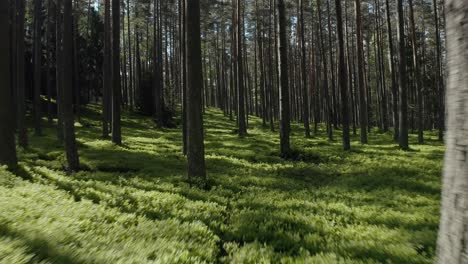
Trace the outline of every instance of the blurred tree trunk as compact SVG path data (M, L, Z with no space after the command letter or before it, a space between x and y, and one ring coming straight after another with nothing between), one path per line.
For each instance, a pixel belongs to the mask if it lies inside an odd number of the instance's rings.
M35 0L34 3L34 38L33 36L34 46L33 50L34 56L33 60L34 62L34 93L33 93L34 123L35 135L40 135L42 132L40 121L41 121L41 100L40 96L41 92L41 82L42 84L41 75L41 68L42 48L41 31L42 19L41 15L42 11L42 0Z
M102 108L102 138L108 138L110 132L109 129L111 118L110 119L111 108L110 104L111 94L112 79L111 62L111 26L110 22L111 18L110 9L110 0L105 0L104 5L104 47L103 70L103 85Z
M17 61L16 65L17 91L17 118L18 140L18 144L20 147L27 148L28 146L28 139L26 123L26 106L25 83L25 35L24 31L25 27L25 0L17 0L17 16L16 21L17 25L17 33L16 35L17 39L16 43L17 47L17 55L16 57Z
M446 143L447 147L445 158L442 197L441 219L437 244L437 263L442 264L459 264L468 262L467 247L468 220L467 216L468 206L468 192L467 188L468 172L467 167L468 129L468 85L468 7L465 0L447 0L445 5L447 14L446 34L447 38L447 58L448 66L447 98L448 114Z
M14 117L11 113L13 109L13 97L10 84L11 79L10 70L10 41L9 22L10 18L9 13L10 5L8 0L2 0L0 3L0 34L4 39L0 43L0 165L15 166L17 163L14 132L15 127L14 122Z
M63 66L63 78L64 82L63 91L63 105L64 127L64 139L69 172L70 171L75 171L79 170L79 161L75 136L73 108L73 59L64 59ZM64 31L63 40L63 54L64 58L73 58L73 28L72 5L72 0L65 0L64 5L64 12L63 27Z

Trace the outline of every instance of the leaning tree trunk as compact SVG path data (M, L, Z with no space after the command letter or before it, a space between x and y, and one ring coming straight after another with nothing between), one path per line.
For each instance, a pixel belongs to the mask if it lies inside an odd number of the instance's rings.
M447 147L445 158L442 198L442 209L439 233L437 244L437 262L441 264L449 263L451 264L468 263L467 247L468 221L467 215L468 211L468 171L467 167L468 161L467 153L468 147L468 74L468 6L464 0L446 0L447 24L446 23L448 75L447 86L447 107L448 113L446 143Z
M289 93L289 88L288 84L289 80L288 75L288 64L287 43L286 16L285 5L284 0L278 0L277 4L278 6L278 24L279 36L278 55L279 61L278 68L279 66L280 92L279 96L280 102L280 150L282 155L285 156L289 154L290 150L290 116Z
M79 161L75 134L73 110L73 60L71 59L73 56L73 49L72 4L72 0L64 0L64 10L63 27L64 31L63 38L63 55L65 59L63 61L63 96L62 94L63 102L64 139L68 166L68 170L73 171L77 171L79 168Z
M204 188L206 178L204 148L203 122L202 107L202 89L203 85L202 74L201 46L200 29L200 0L189 0L185 2L185 13L186 17L185 21L186 39L187 87L187 98L191 99L186 101L187 113L187 148L188 170L188 176L191 183Z
M4 38L0 43L0 165L15 166L17 162L15 145L14 130L14 115L11 114L13 108L12 104L13 100L10 83L10 52L9 45L10 47L9 20L9 10L10 6L8 0L2 0L0 3L0 34Z

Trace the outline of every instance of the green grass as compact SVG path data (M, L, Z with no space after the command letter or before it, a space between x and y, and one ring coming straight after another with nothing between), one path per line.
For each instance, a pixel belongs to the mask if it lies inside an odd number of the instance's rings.
M98 106L89 106L78 125L77 134L83 171L69 176L64 171L65 158L62 145L56 140L54 128L47 127L43 136L31 137L31 149L19 153L21 169L16 176L0 167L0 263L259 263L433 263L439 217L440 177L444 146L429 132L426 145L416 145L416 137L411 134L412 152L400 151L392 141L391 134L371 133L368 146L359 144L357 135L352 138L352 152L342 152L340 139L330 143L323 132L311 139L305 139L300 124L294 124L292 140L298 161L284 161L278 155L278 134L261 127L261 120L251 118L248 137L241 139L235 134L235 124L216 110L208 109L205 116L206 136L206 154L209 190L190 188L185 176L185 158L181 153L181 134L179 129L155 130L152 119L126 113L123 120L123 146L115 146L106 140L101 140Z

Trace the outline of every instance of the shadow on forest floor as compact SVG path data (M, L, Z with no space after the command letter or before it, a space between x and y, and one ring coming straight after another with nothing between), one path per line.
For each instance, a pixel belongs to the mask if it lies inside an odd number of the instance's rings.
M18 208L0 202L0 209L9 211L8 216L0 216L0 255L27 259L32 256L34 264L43 260L58 263L81 263L91 259L97 262L135 260L139 263L160 260L183 263L206 262L256 263L260 262L351 263L365 262L428 263L433 262L438 221L441 164L444 152L443 145L435 141L435 133L427 132L428 144L418 146L416 135L409 136L414 151L406 152L399 150L393 142L391 133L369 133L369 145L360 145L358 136L352 136L352 152L342 152L340 140L328 141L322 127L317 135L309 139L304 138L301 124L293 124L292 144L296 152L295 160L282 160L278 150L279 136L261 125L261 120L250 117L248 137L240 138L235 134L235 123L215 109L207 109L205 116L205 143L209 190L191 189L185 178L185 159L183 155L180 129L156 130L151 118L126 113L122 119L124 146L116 146L101 138L98 106L84 108L85 113L77 127L77 135L83 171L68 176L63 170L65 160L62 144L56 140L54 128L47 127L43 136L31 138L31 150L20 152L21 164L33 182L9 183L6 200L24 204ZM33 200L25 189L45 195ZM4 249L12 240L17 242L10 251ZM23 231L35 236L34 240L22 237ZM127 249L113 256L124 242ZM49 209L54 199L64 200L58 204ZM130 228L141 235L137 237L124 228ZM37 214L35 220L29 217L30 210ZM335 131L335 138L339 140L341 131ZM8 186L0 180L0 190ZM66 252L74 252L70 260Z

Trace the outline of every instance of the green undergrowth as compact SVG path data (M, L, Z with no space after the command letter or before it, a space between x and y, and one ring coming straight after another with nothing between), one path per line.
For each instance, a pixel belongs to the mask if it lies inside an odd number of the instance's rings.
M340 131L336 131L336 141L328 141L322 129L314 138L306 139L300 124L293 124L292 142L294 151L291 159L284 160L280 157L278 133L262 127L259 118L249 119L249 136L240 139L235 132L235 124L216 110L207 108L205 116L205 134L208 186L207 190L191 188L185 176L185 158L181 152L181 129L156 129L152 119L125 112L123 120L123 146L116 146L101 138L98 105L85 108L76 129L82 168L80 172L70 175L64 170L65 158L62 144L56 140L55 128L46 127L42 136L31 136L31 149L19 151L20 167L14 173L0 167L0 263L432 263L434 259L440 194L440 175L444 148L433 133L428 132L426 145L417 145L416 135L411 135L412 151L400 151L393 142L391 133L371 132L368 145L358 144L358 136L352 137L352 152L341 151Z

